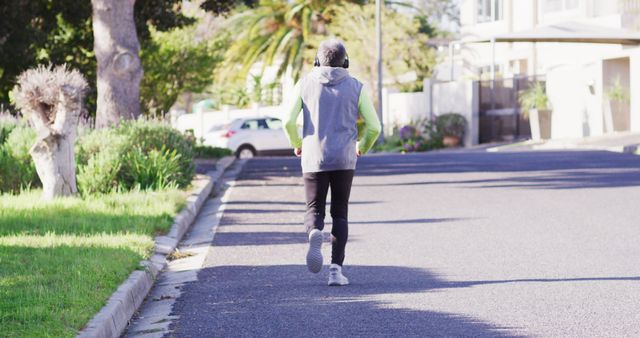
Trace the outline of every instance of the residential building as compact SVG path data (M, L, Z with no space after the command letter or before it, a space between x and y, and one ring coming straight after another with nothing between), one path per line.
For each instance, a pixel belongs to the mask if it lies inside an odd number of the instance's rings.
M505 42L487 43L493 38L527 31L528 35L561 33L566 29L584 35L628 36L639 29L640 0L462 0L460 7L460 39L451 46L451 56L440 66L436 81L463 80L479 80L480 140L495 127L495 121L501 120L500 116L518 116L512 123L511 131L501 135L507 138L522 135L518 130L524 128L517 103L518 92L533 80L544 81L552 109L551 138L587 137L622 131L640 132L640 48L636 41L628 41L624 44L593 43L587 39L580 43L572 42ZM618 98L619 103L611 104L609 98ZM492 141L491 137L485 137L484 141Z

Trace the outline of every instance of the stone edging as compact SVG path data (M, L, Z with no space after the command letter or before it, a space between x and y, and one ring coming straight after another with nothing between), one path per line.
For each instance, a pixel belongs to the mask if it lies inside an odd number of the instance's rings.
M151 257L141 263L147 269L133 271L125 282L121 284L111 296L104 307L98 312L77 336L79 338L100 338L119 337L127 326L129 321L143 301L153 285L156 276L163 270L167 263L166 256L174 251L183 236L192 224L205 201L210 194L215 184L226 170L234 161L234 157L228 156L221 159L217 162L215 171L210 172L206 175L197 175L192 183L195 188L187 199L185 207L175 216L173 224L167 235L155 237L155 250Z

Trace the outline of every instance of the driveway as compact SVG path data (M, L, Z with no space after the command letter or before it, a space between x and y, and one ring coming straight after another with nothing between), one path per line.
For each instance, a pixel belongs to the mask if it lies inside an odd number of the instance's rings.
M249 160L229 194L218 230L197 281L185 285L172 313L179 317L172 326L174 337L251 336L273 337L484 336L640 336L640 156L597 152L544 152L498 153L459 151L408 155L376 155L361 157L353 186L350 211L350 239L346 251L345 273L353 284L346 287L326 287L327 267L317 276L308 272L304 263L306 240L302 224L304 205L299 160L288 157ZM327 261L331 250L328 244L322 249ZM327 232L332 222L327 214Z

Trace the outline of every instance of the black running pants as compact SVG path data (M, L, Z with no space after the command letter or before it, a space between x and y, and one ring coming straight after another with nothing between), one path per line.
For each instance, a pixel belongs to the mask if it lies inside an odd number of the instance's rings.
M303 174L306 198L306 212L304 222L308 234L313 229L323 230L328 189L331 188L331 201L330 212L333 224L331 232L332 236L332 254L331 263L334 264L342 265L345 257L345 248L348 237L348 206L350 193L354 174L354 170L339 170L335 171L331 171L307 173Z

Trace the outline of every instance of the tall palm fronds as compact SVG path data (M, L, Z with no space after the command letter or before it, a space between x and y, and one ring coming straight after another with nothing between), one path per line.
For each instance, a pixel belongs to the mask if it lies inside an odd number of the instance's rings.
M363 4L363 0L296 0L292 1L274 0L261 0L257 6L238 13L230 18L229 27L233 41L225 56L229 64L223 77L229 78L236 76L244 78L255 63L263 61L263 68L272 64L278 57L282 60L279 66L278 75L282 75L290 65L294 80L299 79L303 65L303 50L308 47L312 35L326 35L326 25L331 19L336 7L346 3ZM240 64L240 68L235 67Z

